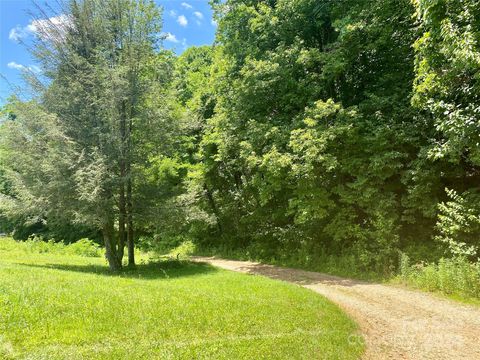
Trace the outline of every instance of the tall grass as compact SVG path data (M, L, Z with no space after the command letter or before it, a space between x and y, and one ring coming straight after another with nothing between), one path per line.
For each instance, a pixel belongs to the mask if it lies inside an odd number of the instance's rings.
M25 241L16 241L10 238L0 238L0 250L10 250L8 249L32 253L47 253L67 255L74 255L88 257L98 257L102 256L102 250L100 246L89 239L83 239L71 244L66 244L62 242L56 242L53 240L45 241L39 237L32 237Z
M404 254L401 255L398 280L408 285L421 289L438 292L460 298L464 298L480 299L480 262L478 261L473 263L462 257L449 259L443 258L436 263L422 263L412 264L408 256Z

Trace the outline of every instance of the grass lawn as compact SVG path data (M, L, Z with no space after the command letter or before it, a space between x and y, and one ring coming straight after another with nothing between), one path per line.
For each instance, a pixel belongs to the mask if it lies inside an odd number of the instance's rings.
M334 305L311 291L282 282L220 270L207 265L170 261L142 264L136 269L117 275L109 274L103 258L87 257L51 252L39 253L11 240L0 238L0 359L255 359L356 359L362 354L363 346L357 341L348 341L357 336L356 325Z

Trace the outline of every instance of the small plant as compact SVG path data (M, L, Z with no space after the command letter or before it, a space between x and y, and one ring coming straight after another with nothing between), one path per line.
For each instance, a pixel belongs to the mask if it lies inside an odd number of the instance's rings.
M406 253L400 252L400 261L399 268L400 276L404 279L408 279L408 277L411 272L410 263L410 259Z
M453 190L445 189L451 201L439 204L440 213L438 218L437 227L440 234L435 238L447 245L450 251L454 256L458 256L471 258L476 256L479 250L480 220L480 194L477 192L467 192L459 194Z
M39 235L33 235L28 238L29 239L23 243L25 247L28 251L38 253L63 253L65 245L63 242L56 242L55 239L50 239L46 241Z

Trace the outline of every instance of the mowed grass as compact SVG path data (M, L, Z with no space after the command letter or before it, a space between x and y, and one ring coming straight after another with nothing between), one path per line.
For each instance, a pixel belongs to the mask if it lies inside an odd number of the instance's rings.
M253 359L356 359L363 353L363 347L355 324L334 305L311 291L289 284L260 277L240 274L217 269L204 264L172 261L139 265L137 269L114 275L110 274L103 259L51 253L34 253L10 239L0 239L0 359Z

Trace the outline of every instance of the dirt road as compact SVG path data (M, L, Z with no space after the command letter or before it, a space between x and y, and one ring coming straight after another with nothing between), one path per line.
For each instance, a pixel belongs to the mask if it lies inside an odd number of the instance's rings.
M461 304L438 298L428 294L385 285L368 283L336 277L318 273L279 267L250 262L225 260L213 258L197 257L193 260L206 262L221 268L245 273L265 276L294 283L318 292L337 304L357 321L364 336L367 348L364 359L444 359L448 360L465 359L480 360L480 308Z

